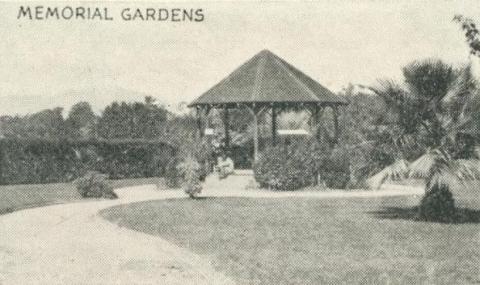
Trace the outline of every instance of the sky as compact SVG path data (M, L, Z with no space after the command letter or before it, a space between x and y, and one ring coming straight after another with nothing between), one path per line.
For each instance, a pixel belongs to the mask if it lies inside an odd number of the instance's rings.
M401 80L401 68L414 60L439 58L456 66L469 62L468 49L459 26L451 20L456 13L473 18L480 25L480 4L475 1L373 1L267 2L244 1L235 3L219 1L201 2L94 2L70 3L69 6L107 7L115 17L114 21L51 20L43 21L17 20L19 5L66 6L65 2L0 2L0 115L26 114L58 106L66 108L79 101L89 101L97 113L113 101L142 101L147 94L174 110L183 102L190 102L225 77L237 67L263 49L269 49L336 93L349 84L375 85L379 78ZM192 22L122 21L118 15L123 8L185 8L203 9L205 17L203 22Z

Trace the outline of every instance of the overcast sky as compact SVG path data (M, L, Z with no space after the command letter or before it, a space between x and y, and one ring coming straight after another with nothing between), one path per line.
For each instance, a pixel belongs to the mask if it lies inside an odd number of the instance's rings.
M476 1L409 1L325 1L320 3L288 3L278 2L262 3L182 2L175 4L102 3L84 2L83 6L108 7L117 18L110 22L66 21L33 21L16 19L20 4L0 2L0 114L24 114L58 106L68 108L74 103L81 100L89 101L97 112L114 100L142 100L147 93L166 104L175 105L183 101L190 102L262 49L269 49L332 90L337 92L349 83L372 85L380 78L401 78L401 67L413 60L436 57L456 65L468 62L468 50L458 25L452 22L453 16L459 13L473 18L480 24L480 3ZM120 10L127 7L178 8L200 8L204 10L205 21L176 23L168 22L127 22L117 19ZM64 6L61 2L45 2L41 5ZM37 3L27 1L32 7Z

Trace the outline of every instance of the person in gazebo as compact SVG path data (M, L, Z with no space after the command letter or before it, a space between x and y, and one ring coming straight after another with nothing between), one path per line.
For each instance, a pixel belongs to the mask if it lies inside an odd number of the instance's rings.
M225 151L218 157L217 167L219 178L223 179L229 176L227 175L233 174L234 170L234 164L233 160L229 157Z

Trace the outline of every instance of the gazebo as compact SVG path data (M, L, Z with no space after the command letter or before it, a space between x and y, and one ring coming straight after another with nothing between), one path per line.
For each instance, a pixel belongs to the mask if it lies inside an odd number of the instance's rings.
M204 137L204 129L201 117L206 117L212 109L222 109L225 134L225 147L230 147L230 127L229 110L235 108L247 108L252 115L253 125L253 138L254 160L257 160L259 144L258 140L258 121L261 114L269 111L272 122L272 144L277 144L277 116L281 111L291 108L303 109L309 111L311 115L312 129L317 134L319 121L325 108L333 109L334 141L338 141L339 131L338 115L340 106L348 104L347 100L335 94L278 56L267 50L263 50L238 68L187 106L196 109L198 129L200 137Z

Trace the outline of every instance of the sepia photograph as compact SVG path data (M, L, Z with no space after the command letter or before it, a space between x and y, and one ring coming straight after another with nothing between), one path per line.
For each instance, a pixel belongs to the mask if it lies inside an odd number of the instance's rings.
M59 284L129 285L134 284L183 285L415 284L480 284L480 2L464 0L386 1L367 0L283 1L192 1L111 1L0 1L0 285Z

